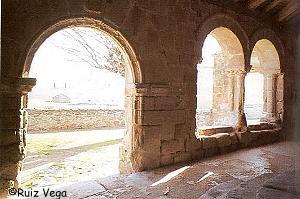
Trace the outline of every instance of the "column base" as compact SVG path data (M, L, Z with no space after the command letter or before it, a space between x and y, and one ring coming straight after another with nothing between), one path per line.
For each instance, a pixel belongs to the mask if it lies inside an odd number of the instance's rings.
M269 113L264 116L266 117L261 118L260 121L263 122L275 124L280 124L282 123L280 118L279 118L277 114Z

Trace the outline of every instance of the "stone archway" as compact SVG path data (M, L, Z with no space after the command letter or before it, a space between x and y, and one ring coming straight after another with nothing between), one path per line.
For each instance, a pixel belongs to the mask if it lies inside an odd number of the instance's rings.
M263 100L264 98L263 107L263 111L265 115L261 120L262 122L275 123L281 124L283 120L283 104L284 82L284 74L282 73L280 57L279 53L274 45L270 40L266 39L259 39L255 44L252 50L251 59L251 72L257 72L263 74L264 78L263 93Z
M228 28L220 26L222 27L217 27L207 34L212 36L217 42L221 48L220 52L219 52L214 55L213 78L213 103L209 118L213 121L213 126L229 126L235 128L241 128L242 124L241 123L243 117L244 87L245 62L245 58L242 45L240 41L233 31ZM204 50L202 47L202 51Z
M134 128L132 125L138 116L133 114L135 95L135 83L139 83L143 82L139 62L134 51L122 34L101 21L89 18L74 18L72 19L65 19L51 25L40 31L28 46L26 56L19 59L24 59L24 64L22 77L16 79L14 78L5 79L7 85L5 88L7 102L2 102L5 103L10 104L11 108L7 106L7 109L10 113L10 118L7 118L7 121L11 121L7 125L3 127L7 135L5 136L10 138L13 145L5 151L6 156L2 158L3 162L1 169L5 176L1 183L1 193L6 197L7 190L13 187L18 188L18 182L17 177L21 170L23 160L25 156L27 125L27 113L25 109L27 104L28 99L27 95L35 84L36 80L33 78L28 78L31 63L34 55L40 45L52 34L57 31L67 27L80 26L94 28L109 36L115 41L126 56L129 66L125 72L126 80L126 94L125 107L127 108L125 112L126 116L127 130L124 136L123 142L120 151L120 171L123 173L128 173L142 169L138 161L132 161L134 145L132 141Z
M198 38L198 46L202 49L206 36L215 29L219 27L223 27L229 29L236 36L239 41L241 46L242 46L242 51L244 55L244 70L247 71L249 67L250 63L248 60L250 58L249 45L250 42L245 30L243 28L234 17L230 16L229 14L219 13L218 13L204 20L200 27L202 27L198 30L197 34ZM200 61L202 58L202 53L201 49L199 53L200 57Z

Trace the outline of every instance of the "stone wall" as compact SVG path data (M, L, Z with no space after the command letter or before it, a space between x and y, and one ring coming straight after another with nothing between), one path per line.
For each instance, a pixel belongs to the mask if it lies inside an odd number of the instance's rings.
M111 128L125 128L125 115L124 110L44 110L28 109L28 131L38 132L53 131L69 130L84 129Z
M290 48L288 38L283 45L280 39L286 29L268 18L264 18L235 7L230 8L225 7L222 1L184 0L106 0L53 0L33 1L23 0L15 1L5 0L2 15L2 50L1 63L0 106L1 117L0 128L0 152L1 156L0 175L0 193L6 193L8 187L18 187L17 177L22 167L22 161L25 156L27 121L26 105L27 95L34 84L32 79L27 78L33 56L37 49L45 39L58 30L70 26L86 26L96 28L105 32L112 37L121 45L128 56L130 64L128 71L132 72L132 78L126 78L126 124L128 128L120 150L120 166L121 172L132 172L156 168L165 165L197 159L226 151L222 146L239 145L251 146L255 143L264 143L277 140L277 132L253 133L249 131L237 132L233 134L196 139L195 131L197 63L201 60L203 43L207 35L216 28L225 27L231 30L240 41L244 55L244 64L242 74L235 74L236 83L239 89L237 95L240 100L236 105L239 111L243 110L243 100L242 96L243 84L243 75L250 70L250 56L255 43L260 39L265 38L270 40L276 47L281 58L282 72L287 72L284 77L284 117L291 114L291 88L293 76L293 53L287 53L283 47ZM228 135L232 140L228 142ZM243 118L238 118L239 123ZM288 121L284 118L283 122Z

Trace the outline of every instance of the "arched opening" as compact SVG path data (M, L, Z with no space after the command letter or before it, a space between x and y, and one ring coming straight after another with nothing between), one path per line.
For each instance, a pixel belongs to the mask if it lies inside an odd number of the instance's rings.
M246 94L246 102L250 101L250 99L258 101L263 95L262 108L262 114L260 114L260 118L256 118L256 123L264 122L273 123L281 123L283 115L283 75L280 68L280 61L278 53L275 47L272 42L266 39L262 39L257 41L253 49L251 56L251 70L249 76L252 73L258 73L262 74L263 78L263 84L261 79L261 77L259 81L252 81L252 92L250 87L246 87L246 93L252 93L252 96ZM245 106L245 112L247 116L247 121L251 124L254 122L251 117L249 117L251 111L248 106ZM257 107L256 112L259 112L261 108Z
M78 21L68 21L62 25L46 31L32 46L27 58L23 75L37 78L37 85L29 96L28 104L29 114L29 132L27 148L29 153L25 161L21 179L25 176L30 175L23 179L24 185L28 188L38 184L41 187L54 185L59 186L93 178L97 178L117 173L119 172L118 167L124 170L124 162L129 163L123 152L119 154L119 146L124 150L131 147L128 139L131 135L131 123L132 117L130 107L132 97L125 91L130 83L140 81L139 76L135 76L133 65L138 64L136 60L132 60L134 54L126 42L119 33L115 31L111 32L109 27L101 23L96 26L94 20L90 27L87 22L77 24ZM39 133L30 135L34 127ZM56 131L45 134L45 130ZM40 183L43 179L45 184ZM29 172L25 171L27 166ZM130 149L125 151L130 153Z
M231 129L237 126L238 116L240 113L239 107L242 102L242 96L241 85L243 82L240 78L244 72L244 57L242 45L236 35L230 30L224 27L219 27L211 31L207 36L203 44L202 51L202 62L197 67L198 71L197 80L197 110L196 119L197 129L200 130L200 134L206 134L206 129L219 128L226 128Z

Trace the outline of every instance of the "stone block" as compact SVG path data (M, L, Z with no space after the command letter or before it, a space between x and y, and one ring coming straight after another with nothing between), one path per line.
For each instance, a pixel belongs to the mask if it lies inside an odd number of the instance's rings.
M4 95L1 99L1 103L0 110L13 110L20 109L21 107L23 98L21 96L15 95Z
M263 135L264 136L263 134L262 136L262 130L257 130L255 131L250 131L251 139L252 141L256 141L257 139L261 139Z
M234 144L238 144L238 138L236 134L237 133L231 133L229 134L231 141L232 146Z
M175 96L168 96L164 97L156 97L155 100L155 109L158 110L172 110L176 109L177 99L177 97Z
M142 135L143 133L142 147L147 149L147 150L159 152L160 147L161 143L161 127L159 126L142 126Z
M198 129L197 133L200 135L210 136L216 133L216 129L214 128L211 128L207 129Z
M182 152L185 151L184 141L183 139L179 140L175 139L176 140L162 141L161 146L161 151L162 155L166 155L178 152Z
M142 169L146 170L155 169L153 168L158 168L160 165L160 152L156 149L154 150L150 148L148 150L143 152L140 157L142 165Z
M194 138L190 138L190 142L189 142L191 146L190 147L192 151L200 149L202 149L202 145L203 143L201 139L199 139L192 137Z
M217 147L217 138L212 136L200 136L200 138L202 142L202 148L204 149L208 149Z
M182 110L173 110L171 111L143 111L143 113L139 112L141 111L135 111L137 112L138 120L137 119L138 124L147 125L155 125L162 124L167 122L174 123L184 123L185 121L185 112Z
M205 158L210 157L220 154L219 153L219 149L216 147L212 148L209 148L204 150L204 157L207 157Z
M7 162L16 163L24 159L25 157L25 151L23 146L19 144L11 144L13 145L5 146L0 146L0 148L1 160L0 158L1 163L3 162Z
M234 148L230 146L232 145L228 146L219 147L219 152L220 154L224 154L232 151L233 149Z
M191 156L192 154L192 159L194 160L198 160L203 158L204 156L204 152L206 152L202 149L195 149L197 150L193 150Z
M160 158L160 165L163 166L174 164L174 158L173 156L175 155L171 154L167 154L169 155L161 155Z
M136 97L135 100L135 109L138 110L155 110L155 108L154 104L155 98L153 97L148 97L144 96L142 97Z
M179 152L175 154L174 159L174 163L186 162L191 160L191 153L185 152Z
M174 139L175 135L175 124L173 123L165 123L167 124L162 124L161 127L161 139L162 141L166 140L170 140Z
M238 138L239 144L243 147L245 147L252 141L250 132L248 131L244 131L246 132L236 132L236 134Z
M228 133L220 133L212 135L212 137L215 137L217 141L217 146L219 147L223 147L231 145L231 141L230 136Z
M187 124L176 124L175 127L175 139L188 139L189 137L189 132L190 132L188 128Z
M23 130L15 130L11 129L13 130L0 130L0 146L5 146L13 144L19 144L24 141L25 132L27 131Z

